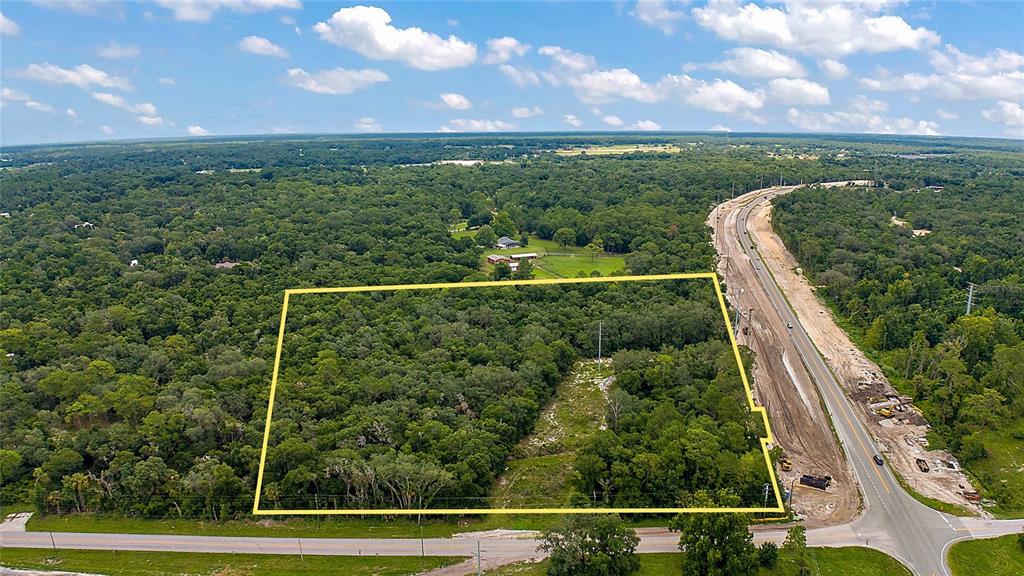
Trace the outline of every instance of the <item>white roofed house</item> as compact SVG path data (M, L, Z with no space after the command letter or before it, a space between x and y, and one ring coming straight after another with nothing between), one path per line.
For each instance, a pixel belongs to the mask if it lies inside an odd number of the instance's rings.
M517 262L524 259L532 261L538 257L538 253L531 252L529 253L512 254L508 257L513 261Z

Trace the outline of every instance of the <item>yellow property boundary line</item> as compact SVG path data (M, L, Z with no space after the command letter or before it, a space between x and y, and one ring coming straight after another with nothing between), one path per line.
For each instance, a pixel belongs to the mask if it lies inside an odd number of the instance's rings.
M635 276L623 276L447 283L288 289L284 293L265 428L261 452L253 510L253 515L394 515L527 514L631 513L785 513L779 486L767 447L774 441L766 409L755 404L751 387L747 378L717 273L707 272ZM274 404L278 380L289 299L293 295L412 290L429 289L452 289L490 287L598 283L682 280L705 279L712 280L751 412L761 413L767 436L760 441L775 497L776 507L734 508L548 508L504 509L490 508L426 509L314 509L268 510L259 507Z

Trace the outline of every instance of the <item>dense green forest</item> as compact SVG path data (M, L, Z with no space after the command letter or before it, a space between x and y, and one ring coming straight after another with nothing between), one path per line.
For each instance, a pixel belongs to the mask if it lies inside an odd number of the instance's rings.
M894 384L913 397L933 427L939 445L947 445L979 480L984 492L1006 510L1024 511L1024 492L1018 480L986 465L988 459L1020 453L1024 444L1024 240L1024 181L1019 157L1013 162L988 157L983 171L975 159L953 158L931 160L904 171L886 187L833 191L805 188L774 200L774 226L828 300L853 329L856 339L879 358ZM969 284L975 284L971 314L966 315ZM938 181L942 188L923 187ZM915 174L928 174L928 178L914 179Z
M580 504L673 505L683 491L707 484L732 487L755 502L768 478L758 438L763 436L758 418L751 417L715 294L706 279L669 281L408 291L294 296L290 307L264 485L264 499L281 508L315 508L327 501L330 507L474 508L487 505L486 497L516 442L532 430L541 409L578 358L597 356L598 322L602 324L602 352L616 355L616 372L623 383L614 426L576 464L581 475Z
M2 150L0 217L0 364L0 498L5 502L33 502L41 511L111 511L135 515L221 518L245 513L252 504L283 290L291 287L480 281L485 250L470 238L453 238L449 228L456 217L482 223L505 212L519 232L547 239L567 227L580 247L594 243L625 254L629 272L639 274L711 270L715 261L704 219L714 201L782 174L787 181L843 180L912 164L891 152L943 152L985 147L998 158L1011 145L998 141L677 135L658 138L680 146L682 152L601 157L559 157L550 151L569 145L652 141L650 136L554 136L238 139L195 142L155 142L7 149ZM287 390L275 414L277 459L267 461L278 498L359 497L329 454L398 469L412 457L436 467L447 499L481 497L515 440L530 430L538 411L575 358L592 355L592 325L575 324L616 293L613 289L558 315L516 295L484 303L502 324L478 325L443 307L416 308L411 334L365 327L347 333L355 317L346 298L297 316L286 355ZM664 498L698 483L748 488L758 481L747 462L752 435L731 360L726 362L721 333L699 323L655 347L650 340L625 339L615 346L622 412L615 425L600 435L577 462L581 500L632 503ZM386 298L360 301L359 313L373 317L375 306L411 305ZM644 465L685 476L682 480L647 482ZM444 158L501 161L478 166L424 165ZM680 304L707 313L708 294L694 291ZM713 450L734 455L715 468L703 463ZM352 359L351 338L358 342L369 354ZM398 352L388 361L367 342ZM649 434L652 421L673 434ZM397 497L378 488L376 503Z

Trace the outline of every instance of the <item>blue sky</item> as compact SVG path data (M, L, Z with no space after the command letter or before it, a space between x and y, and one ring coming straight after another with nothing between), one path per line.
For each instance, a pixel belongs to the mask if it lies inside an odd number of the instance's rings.
M631 130L692 130L858 132L1024 137L1024 2L791 1L762 3L728 0L705 2L378 2L363 4L293 0L157 0L145 2L35 0L3 3L1 25L2 100L0 134L3 144L230 134L474 131Z

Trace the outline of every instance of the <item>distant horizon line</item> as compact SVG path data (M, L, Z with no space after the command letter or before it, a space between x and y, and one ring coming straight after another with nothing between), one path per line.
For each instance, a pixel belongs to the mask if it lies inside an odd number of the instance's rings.
M215 134L203 136L188 135L133 138L91 139L46 142L7 144L0 141L0 151L26 148L126 144L153 142L225 142L238 139L302 139L332 137L343 139L427 138L519 137L553 135L592 136L625 136L630 137L647 136L698 135L724 137L736 136L755 137L785 136L790 137L824 137L906 139L918 139L939 141L966 139L1024 143L1024 138L960 135L942 135L842 132L731 131L715 130L615 130L608 131L593 130L541 130L535 131L453 132L449 131L401 132L307 132Z

